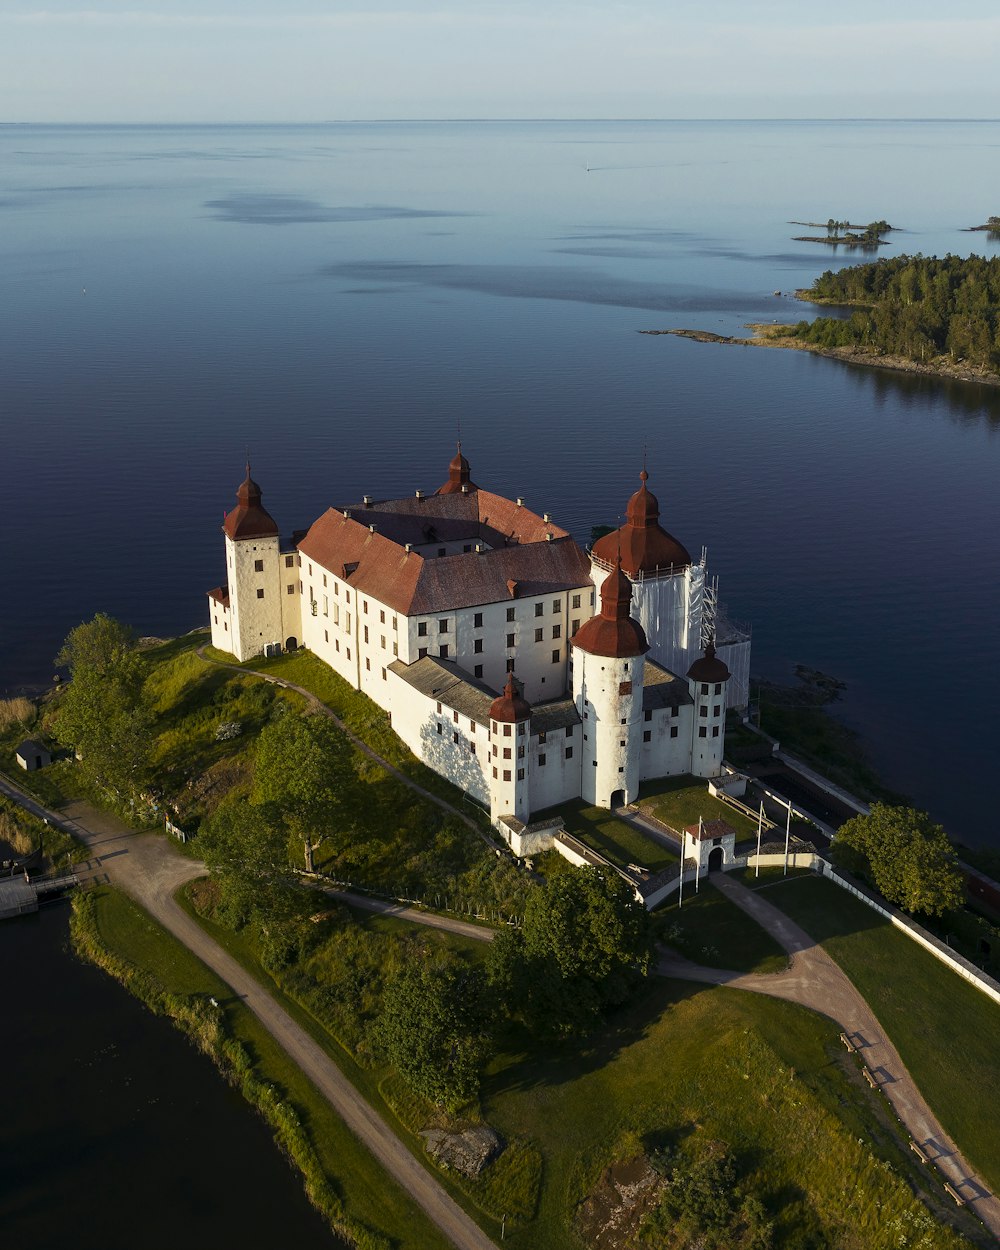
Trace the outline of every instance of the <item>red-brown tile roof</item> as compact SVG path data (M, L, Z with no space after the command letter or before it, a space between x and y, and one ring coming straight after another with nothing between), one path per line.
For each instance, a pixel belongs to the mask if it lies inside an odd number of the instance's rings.
M601 586L601 611L582 626L572 638L572 646L594 655L612 658L624 658L645 654L649 647L643 628L630 614L631 602L631 583L622 570L621 563L616 561L615 567Z
M262 506L262 493L260 487L250 476L250 467L247 463L246 476L238 489L238 506L226 515L223 528L226 534L233 540L278 536L279 532L277 524Z
M220 586L209 591L208 593L210 598L221 604L224 608L228 608L230 604L230 598L228 586Z
M627 520L624 526L600 538L593 546L593 554L610 564L620 555L622 567L632 577L641 572L652 572L659 569L681 568L691 564L691 557L683 545L659 525L659 502L646 486L648 475L645 468L640 475L641 483L639 490L632 495L627 506Z
M299 552L336 576L347 579L352 587L407 615L419 615L509 600L508 582L516 581L518 599L558 592L589 584L589 565L581 548L564 532L536 518L543 531L555 534L557 541L526 541L520 544L429 559L379 532L382 526L394 530L392 518L409 515L401 505L419 506L420 500L387 501L401 506L397 513L384 504L352 509L358 520L332 508L315 522L299 545ZM501 502L520 515L526 511L497 496L478 491L472 495L454 494L429 498L434 505L475 505L476 495L486 495L490 516L506 518L498 506ZM532 532L531 526L522 526L522 535Z

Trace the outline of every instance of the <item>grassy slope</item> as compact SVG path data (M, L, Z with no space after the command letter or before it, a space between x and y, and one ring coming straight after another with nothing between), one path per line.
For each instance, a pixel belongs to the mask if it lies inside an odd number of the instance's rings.
M697 894L690 893L679 907L676 899L655 911L654 924L657 937L694 962L735 971L764 974L782 971L787 965L787 956L782 947L748 915L707 882Z
M1000 1187L1000 1122L996 1114L996 1099L1000 1084L1000 1007L858 900L828 881L812 876L788 881L769 890L768 900L784 910L827 949L870 1004L936 1115L995 1191Z
M276 1086L298 1111L327 1176L332 1179L350 1219L392 1238L395 1245L416 1250L442 1250L447 1244L402 1190L392 1183L253 1015L210 970L121 893L102 886L98 901L98 921L102 938L111 951L151 973L170 994L215 996L222 1005L230 1031L252 1052L259 1075Z
M576 1250L579 1244L571 1230L572 1213L608 1163L654 1145L717 1138L730 1143L750 1183L777 1220L777 1246L817 1244L796 1239L804 1229L825 1230L831 1244L846 1250L879 1250L900 1245L900 1229L927 1226L924 1250L967 1244L949 1230L935 1225L900 1175L914 1176L914 1168L875 1118L872 1103L838 1046L835 1029L828 1022L791 1005L723 989L706 990L654 980L640 1005L618 1017L595 1045L503 1057L495 1063L483 1097L486 1117L506 1133L533 1136L542 1148L545 1182L538 1218L530 1228L507 1235L514 1247Z
M657 872L677 862L679 856L605 809L589 806L580 799L564 804L544 815L557 813L563 817L567 831L620 866L635 864Z

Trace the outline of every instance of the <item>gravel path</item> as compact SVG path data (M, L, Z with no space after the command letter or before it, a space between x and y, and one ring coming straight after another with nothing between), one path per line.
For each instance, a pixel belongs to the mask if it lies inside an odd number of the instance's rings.
M866 1001L831 957L801 928L765 899L725 874L713 874L707 879L776 939L792 957L790 967L784 972L768 975L743 974L696 965L671 952L662 951L657 968L661 975L752 991L804 1005L836 1021L860 1054L878 1089L885 1094L906 1130L991 1233L1000 1240L1000 1202L971 1168L936 1119Z
M205 873L204 864L181 855L162 835L136 833L111 816L81 801L68 804L58 814L47 810L13 786L0 781L0 789L33 812L68 829L90 847L94 858L80 869L120 887L225 981L307 1076L384 1169L402 1187L457 1250L496 1250L495 1245L401 1142L319 1045L283 1010L260 983L214 941L175 901L173 894L183 883Z

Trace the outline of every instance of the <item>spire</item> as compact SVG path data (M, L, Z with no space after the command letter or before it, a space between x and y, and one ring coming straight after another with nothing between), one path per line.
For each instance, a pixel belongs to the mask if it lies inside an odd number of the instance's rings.
M490 710L490 719L500 722L516 723L529 719L531 714L530 704L524 699L513 673L509 671L502 695L493 701Z
M249 457L246 463L246 475L237 492L237 507L227 514L223 528L227 535L234 540L251 538L274 537L278 536L278 528L273 519L262 506L262 495L261 488L251 477Z
M714 639L710 639L706 644L704 650L704 655L696 660L688 670L687 677L693 681L709 683L718 683L727 681L730 677L730 671L725 663L717 657Z
M572 638L572 645L591 654L613 658L625 658L645 654L649 647L643 628L631 615L632 584L622 569L621 559L617 558L612 571L601 586L601 611L582 626Z
M449 464L449 480L435 493L442 494L469 492L479 489L471 479L471 471L469 463L462 453L462 446L460 438L457 443L457 449L456 454Z
M660 526L660 506L657 498L647 487L649 477L644 454L639 488L629 499L626 511L626 523L597 541L592 550L597 559L611 565L619 554L622 566L628 575L634 578L640 574L661 571L679 570L691 564L691 557L683 545Z

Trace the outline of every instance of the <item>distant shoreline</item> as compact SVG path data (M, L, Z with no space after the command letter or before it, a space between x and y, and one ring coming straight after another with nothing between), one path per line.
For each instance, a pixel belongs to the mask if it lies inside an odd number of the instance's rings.
M991 387L1000 387L1000 375L991 373L981 374L939 358L931 363L913 361L901 356L876 354L854 347L825 348L799 339L787 333L793 327L786 324L750 323L745 327L754 332L752 337L725 336L702 330L675 328L659 330L639 330L640 335L671 335L699 342L802 351L852 364L926 376L974 383Z

